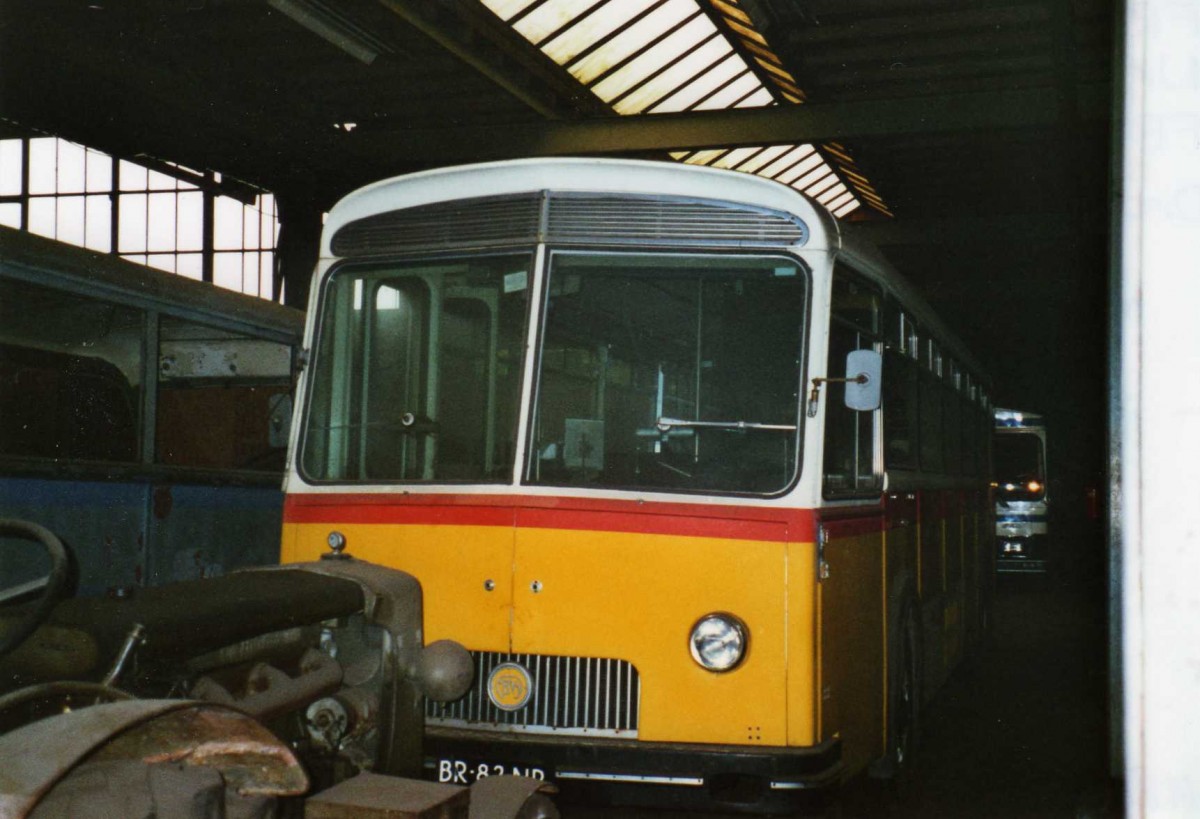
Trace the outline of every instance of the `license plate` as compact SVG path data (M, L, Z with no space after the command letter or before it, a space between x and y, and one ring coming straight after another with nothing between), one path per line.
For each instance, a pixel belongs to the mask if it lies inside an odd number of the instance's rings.
M436 761L435 769L436 781L449 784L466 785L487 777L507 775L522 776L543 781L547 780L545 770L539 767L507 764L496 762L469 761L457 759L441 758Z

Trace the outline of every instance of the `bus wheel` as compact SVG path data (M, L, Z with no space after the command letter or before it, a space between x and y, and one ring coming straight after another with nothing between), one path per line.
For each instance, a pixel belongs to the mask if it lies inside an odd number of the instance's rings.
M920 684L918 629L912 607L907 607L903 616L898 636L897 657L890 690L889 745L893 771L898 774L911 768L919 737Z
M891 635L889 656L895 660L889 664L888 694L887 753L869 766L869 773L872 778L882 780L895 780L911 770L919 734L919 710L921 701L919 664L920 652L919 634L915 610L912 605L906 605L897 621L899 625Z

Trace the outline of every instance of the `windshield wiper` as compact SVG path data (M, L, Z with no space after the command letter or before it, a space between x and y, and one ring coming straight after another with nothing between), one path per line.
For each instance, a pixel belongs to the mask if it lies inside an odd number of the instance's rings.
M693 419L680 419L662 416L656 422L657 428L664 433L676 428L703 428L761 430L796 431L797 425L769 424L745 421L704 421Z

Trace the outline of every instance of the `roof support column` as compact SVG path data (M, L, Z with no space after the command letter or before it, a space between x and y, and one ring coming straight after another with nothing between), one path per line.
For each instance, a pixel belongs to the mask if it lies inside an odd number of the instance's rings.
M311 279L319 256L323 211L310 196L292 194L276 193L276 201L280 223L279 234L275 251L274 275L272 285L272 299L302 310L307 307Z

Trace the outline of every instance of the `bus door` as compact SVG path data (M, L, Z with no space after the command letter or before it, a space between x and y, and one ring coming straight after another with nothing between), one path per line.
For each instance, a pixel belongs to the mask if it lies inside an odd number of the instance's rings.
M822 516L818 527L820 655L821 739L840 737L848 751L863 755L861 760L846 760L851 767L882 752L884 685L883 539L881 510L872 510L866 514L856 514L845 517Z
M883 752L886 626L884 612L884 510L880 498L883 465L880 410L862 411L846 406L846 384L831 382L824 400L825 418L822 488L825 504L818 517L819 683L821 740L840 736L849 753L858 755L845 761L851 769ZM879 348L881 294L840 267L834 275L827 374L833 379L847 374L848 355L858 350Z

